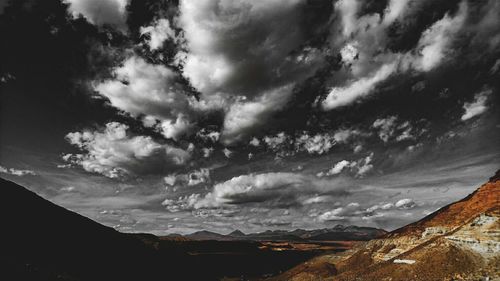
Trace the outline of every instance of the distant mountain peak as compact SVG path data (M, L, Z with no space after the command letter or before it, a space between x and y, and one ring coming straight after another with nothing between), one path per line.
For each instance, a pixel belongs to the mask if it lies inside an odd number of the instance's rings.
M228 234L228 236L245 236L246 234L241 231L237 229L238 230L235 230Z

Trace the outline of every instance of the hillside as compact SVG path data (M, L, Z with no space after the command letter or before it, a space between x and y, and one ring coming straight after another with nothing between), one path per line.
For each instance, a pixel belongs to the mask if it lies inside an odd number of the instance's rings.
M156 253L151 249L147 247L139 240L97 223L89 219L51 203L24 188L6 180L0 179L0 197L2 201L0 208L2 227L0 238L0 280L7 280L136 280L140 278L155 279L160 275L159 269L160 262L156 257ZM168 264L162 267L169 269Z
M464 199L444 207L419 221L396 230L385 235L381 238L370 241L357 247L344 255L324 255L313 259L290 270L272 280L380 280L402 281L407 280L417 281L460 280L500 280L500 179L498 171L490 180Z

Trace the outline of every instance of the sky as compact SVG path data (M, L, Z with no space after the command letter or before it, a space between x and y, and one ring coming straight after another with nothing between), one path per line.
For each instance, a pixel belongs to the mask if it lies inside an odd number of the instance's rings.
M377 227L391 230L417 220L469 194L493 175L500 165L500 2L495 0L474 1L460 0L336 0L237 0L161 1L143 0L1 0L0 5L0 33L4 39L0 45L0 176L22 185L57 204L124 232L148 232L160 235L208 230L226 234L236 229L248 232L281 229L318 229L340 224ZM31 208L18 201L19 208Z

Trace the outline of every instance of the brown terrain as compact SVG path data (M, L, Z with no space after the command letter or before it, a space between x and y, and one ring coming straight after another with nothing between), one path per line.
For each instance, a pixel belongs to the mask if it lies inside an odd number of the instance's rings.
M301 264L286 272L269 280L360 280L389 280L393 281L402 280L422 281L461 280L500 280L500 170L490 180L464 199L444 207L419 221L391 232L378 239L359 244L351 250L340 254L333 254L321 255Z

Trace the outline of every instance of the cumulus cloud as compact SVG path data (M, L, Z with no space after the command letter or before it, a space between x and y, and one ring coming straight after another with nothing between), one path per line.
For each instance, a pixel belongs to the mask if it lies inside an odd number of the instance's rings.
M379 135L380 139L386 142L390 139L389 138L393 136L395 129L397 118L396 116L390 116L386 118L380 118L374 121L373 125L373 128L379 129Z
M351 216L355 215L359 209L360 206L359 203L353 202L354 203L350 203L344 207L339 207L329 211L327 211L319 215L317 218L320 221L339 221L344 220Z
M317 174L318 177L329 176L337 175L337 174L341 173L344 168L347 168L349 167L354 163L350 163L352 162L346 160L342 160L342 161L337 162L331 169L325 172L321 172Z
M383 216L383 213L392 210L406 210L415 208L417 205L413 199L409 198L404 198L392 203L391 202L387 203L385 202L374 205L368 208L363 212L362 213L366 218L370 217L374 217Z
M80 15L84 16L88 21L96 25L102 25L106 24L114 26L126 31L126 22L127 14L126 7L129 1L130 0L65 0L65 2L69 4L69 10L75 18Z
M372 163L373 157L373 153L371 153L371 154L364 158L365 159L358 160L356 168L358 169L356 175L360 177L362 177L371 171L374 167Z
M17 176L36 175L37 175L34 171L30 170L22 169L11 168L7 168L2 166L0 166L0 173L2 173Z
M275 136L267 136L263 138L264 143L270 148L270 149L275 151L280 149L283 144L287 141L287 137L284 132L280 132L282 133L279 133Z
M114 70L115 78L98 83L94 87L99 94L109 99L111 105L132 115L137 116L142 114L146 116L145 122L150 125L156 124L155 119L162 121L158 128L167 138L175 138L189 130L192 126L191 122L188 118L193 111L191 104L196 101L188 96L179 80L178 74L166 66L149 64L143 59L134 55L125 60L122 65L118 67Z
M249 143L249 145L256 147L260 145L260 143L259 139L258 139L254 137Z
M414 203L413 199L406 198L404 199L399 200L393 205L397 208L404 209L410 209L416 206L415 201Z
M158 127L162 134L166 138L170 138L175 140L179 139L179 137L188 132L195 126L188 120L184 114L180 113L179 114L174 121L169 119L162 121Z
M196 208L208 208L219 207L227 205L269 201L275 200L282 201L289 201L289 199L294 197L292 190L298 187L304 180L303 176L295 174L281 173L268 173L264 174L252 174L235 177L225 182L215 185L212 191L210 192L193 205Z
M129 126L115 122L111 122L102 130L95 131L85 130L81 132L74 132L67 134L66 139L73 145L84 151L84 154L69 154L63 157L63 159L80 166L87 171L101 174L111 178L117 178L124 175L129 175L144 174L158 172L165 170L174 170L185 165L190 158L190 153L185 150L165 144L156 143L150 136L132 136L127 133Z
M482 114L487 111L488 107L487 107L486 103L490 94L492 93L492 89L487 89L476 94L473 101L464 103L463 108L465 111L463 115L461 116L461 120L464 121L468 120L474 117Z
M308 134L304 134L296 139L296 146L307 151L308 153L313 154L322 154L326 153L336 144L336 140L335 135L325 134L318 134L314 136L309 136Z

